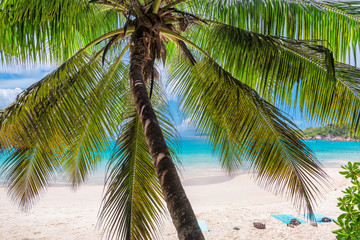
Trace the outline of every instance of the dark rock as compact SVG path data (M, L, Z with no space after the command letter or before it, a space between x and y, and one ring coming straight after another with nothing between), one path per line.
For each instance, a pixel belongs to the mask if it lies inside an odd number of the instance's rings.
M301 224L302 223L297 220L298 219L293 218L292 220L291 218L290 225L297 226Z
M321 219L321 222L331 222L332 220L330 218L324 217Z
M255 228L260 229L265 229L266 228L265 224L258 222L254 222L253 224Z
M235 227L232 229L236 230L240 230L240 228L239 227Z

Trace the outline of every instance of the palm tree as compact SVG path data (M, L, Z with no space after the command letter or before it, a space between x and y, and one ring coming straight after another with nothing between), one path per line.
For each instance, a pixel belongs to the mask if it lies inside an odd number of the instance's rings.
M155 229L161 222L165 201L180 239L204 239L180 181L172 158L177 152L177 134L171 123L171 118L156 65L161 62L166 65L169 72L169 83L176 94L181 98L183 111L191 116L192 122L219 155L222 166L229 172L245 165L255 169L259 184L277 193L283 193L292 198L296 206L311 212L319 191L319 184L326 184L326 176L311 151L300 139L302 134L287 116L273 105L300 106L304 116L315 121L349 125L356 132L360 117L360 70L346 63L349 57L356 57L360 34L360 12L356 2L297 0L216 0L210 1L189 0L0 0L0 50L2 64L44 62L61 65L50 74L21 93L13 104L0 112L0 147L8 158L2 168L11 197L25 210L32 206L57 174L62 172L74 188L78 187L95 167L111 144L112 138L117 140L109 161L105 193L98 223L105 228L106 237L122 239L149 239L157 237ZM124 57L130 51L129 58Z

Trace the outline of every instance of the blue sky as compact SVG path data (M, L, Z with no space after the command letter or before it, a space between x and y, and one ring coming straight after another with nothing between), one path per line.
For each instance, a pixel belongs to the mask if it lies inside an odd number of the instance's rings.
M5 69L0 67L0 109L5 107L14 101L16 97L20 92L41 79L52 71L55 67L47 66L43 66L39 65L34 67L25 67L20 65L18 66L12 66ZM175 99L170 97L169 103L171 107L174 117L177 128L181 135L186 137L189 136L193 136L195 133L194 129L189 124L189 118L180 114L178 107L178 103ZM307 122L303 119L301 117L300 111L297 109L292 109L287 111L294 121L299 127L303 129L317 124Z
M17 94L31 85L37 81L38 81L47 74L50 73L53 68L54 67L42 66L26 67L22 65L12 66L4 68L0 64L0 109L8 105L15 100Z

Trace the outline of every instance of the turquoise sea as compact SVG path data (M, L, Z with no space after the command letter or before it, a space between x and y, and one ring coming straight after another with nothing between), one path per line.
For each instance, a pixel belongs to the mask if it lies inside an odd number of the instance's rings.
M181 141L181 151L180 158L182 165L181 169L182 174L188 175L186 174L206 175L210 175L219 172L221 168L217 156L212 153L212 147L199 139L191 138L193 139L185 139ZM339 167L349 161L353 162L356 161L360 161L360 142L352 142L312 140L305 140L305 142L314 152L318 160L326 167ZM96 170L95 175L98 180L102 180L105 172L107 159L104 159ZM4 161L4 158L0 159L0 163Z
M324 166L331 167L336 167L340 165L349 161L360 161L360 142L346 141L335 141L313 140L304 140L307 145L313 150L317 158ZM200 140L182 140L181 143L182 150L180 155L182 164L186 167L190 167L201 166L205 167L208 166L219 166L218 163L217 157L212 154L212 150L211 146L204 142Z
M313 140L304 140L307 145L312 149L317 158L324 167L340 167L341 165L351 161L351 162L360 161L360 142L348 141L335 141ZM220 165L217 156L212 154L212 147L208 144L202 141L196 139L188 140L181 140L182 151L180 156L182 164L186 170L197 169L203 169L208 171L218 169L220 169Z

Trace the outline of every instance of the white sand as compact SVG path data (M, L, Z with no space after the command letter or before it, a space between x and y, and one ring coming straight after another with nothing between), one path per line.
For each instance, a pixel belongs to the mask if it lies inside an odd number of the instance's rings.
M335 239L335 235L330 232L338 228L335 223L321 223L317 228L307 224L302 224L294 228L289 228L283 223L270 216L270 214L292 214L301 217L288 200L261 189L249 178L248 174L244 174L230 177L223 174L214 176L205 177L185 176L183 182L184 186L198 219L206 220L207 224L211 231L204 233L206 239L222 240L231 239ZM98 211L100 204L103 187L96 185L84 185L76 193L67 187L51 187L40 202L27 213L20 212L10 200L6 193L6 188L0 188L0 239L26 240L31 239L60 239L64 240L81 239L101 239L101 232L95 229ZM321 201L316 211L335 219L341 213L336 206L338 197L342 196L341 190L345 188L348 183L339 173L339 169L331 168L326 170L332 178L331 182L333 185L330 191L324 195L325 199ZM169 219L164 225L162 235L165 240L177 239L175 230ZM266 229L262 230L256 229L251 224L257 220L266 224ZM233 230L234 226L241 230Z

